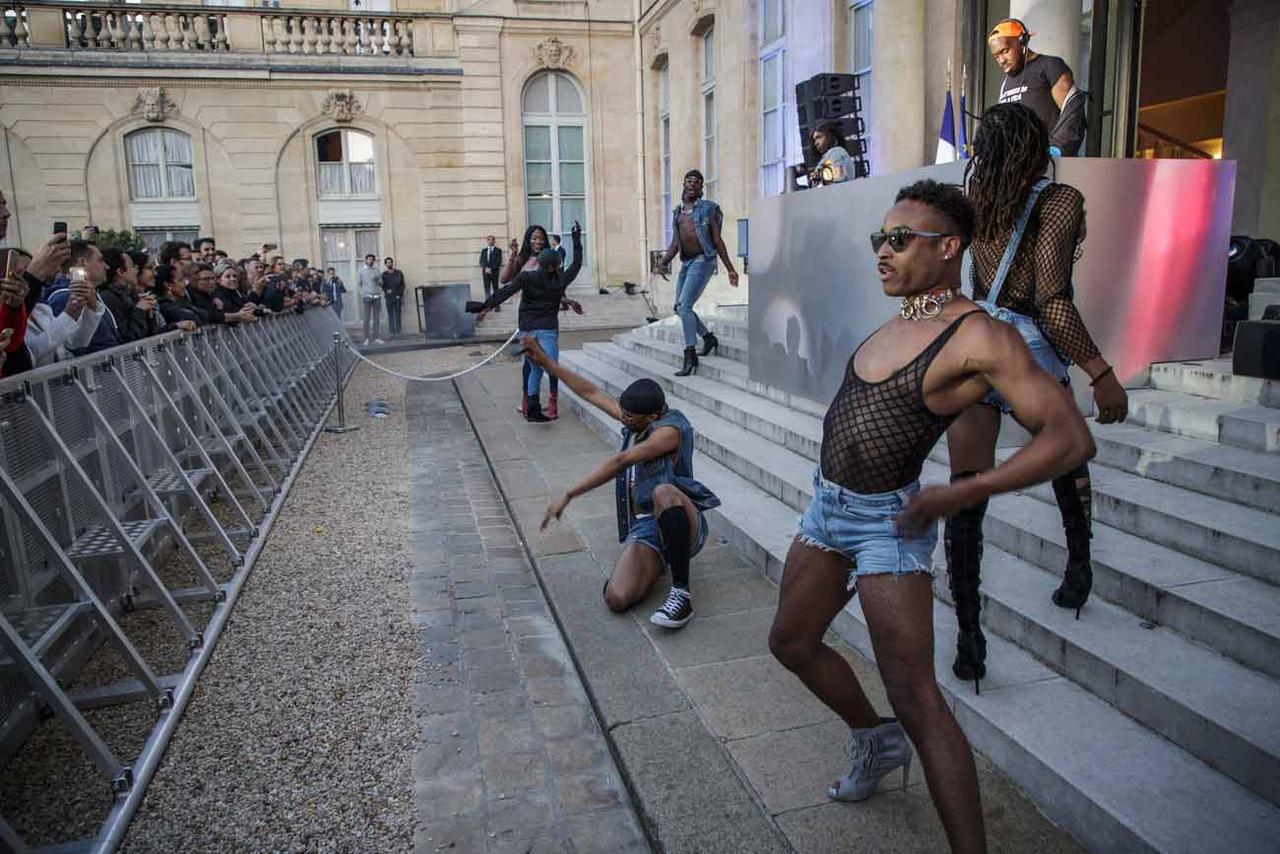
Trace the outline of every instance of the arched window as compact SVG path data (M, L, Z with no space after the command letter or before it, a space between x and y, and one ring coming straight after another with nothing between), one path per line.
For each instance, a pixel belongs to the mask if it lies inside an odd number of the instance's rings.
M319 198L333 198L359 196L369 197L377 195L376 171L373 138L367 134L349 130L332 130L316 137L317 183Z
M572 247L568 235L576 219L582 226L585 246L587 222L585 115L582 96L575 82L566 74L558 72L543 72L532 78L525 87L522 102L527 203L527 223L542 225L551 234L561 234L567 255L566 261L571 261Z
M190 137L185 133L167 128L147 128L126 135L125 145L128 162L128 176L131 198L135 200L154 199L190 199L196 197Z

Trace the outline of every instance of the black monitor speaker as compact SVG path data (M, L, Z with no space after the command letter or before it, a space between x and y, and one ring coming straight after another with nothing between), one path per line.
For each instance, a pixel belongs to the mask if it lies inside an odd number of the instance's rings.
M1243 321L1237 324L1233 349L1233 373L1239 375L1276 380L1280 380L1280 321L1271 320Z
M848 93L858 91L858 77L850 74L823 73L796 84L796 94L797 102L803 102L822 97L842 95Z

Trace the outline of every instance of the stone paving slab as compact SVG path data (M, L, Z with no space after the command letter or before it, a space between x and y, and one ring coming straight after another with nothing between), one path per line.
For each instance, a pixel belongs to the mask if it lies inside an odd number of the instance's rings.
M579 547L553 554L540 553L533 483L544 484L543 506L617 447L580 433L581 422L567 415L555 424L527 425L516 417L513 365L481 369L457 383L473 423L504 422L476 428L487 450L492 435L503 459L491 456L502 491L523 496L513 503L518 526L535 555L536 568L597 709L651 839L663 851L939 851L947 846L917 763L913 763L906 792L895 774L882 781L882 793L862 804L830 803L824 789L844 769L847 729L768 654L766 639L776 601L776 588L729 545L713 538L692 563L695 619L678 633L657 629L646 620L667 590L661 581L645 602L623 615L610 613L601 602L601 586L621 550L616 537L612 490L607 486L574 501L556 528L571 532ZM1079 851L1077 843L1041 815L1024 795L982 757L978 757L991 850ZM830 641L850 662L874 705L887 712L888 704L875 666L840 641ZM568 442L555 436L564 427Z
M452 385L412 384L407 399L411 453L410 541L413 564L410 583L412 615L417 631L421 678L413 693L413 707L419 718L420 740L413 766L415 809L420 823L413 843L418 852L644 852L650 849L565 644L555 626L474 432ZM531 484L537 475L525 470Z

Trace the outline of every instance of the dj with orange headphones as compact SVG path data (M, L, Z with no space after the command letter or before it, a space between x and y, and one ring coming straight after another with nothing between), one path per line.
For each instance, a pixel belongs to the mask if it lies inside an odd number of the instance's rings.
M1021 20L1010 18L999 22L989 33L988 45L995 62L1005 74L1000 90L999 103L1019 102L1034 111L1048 128L1051 151L1055 156L1076 156L1085 135L1084 107L1085 95L1076 88L1071 69L1061 57L1038 54L1028 47L1032 34Z

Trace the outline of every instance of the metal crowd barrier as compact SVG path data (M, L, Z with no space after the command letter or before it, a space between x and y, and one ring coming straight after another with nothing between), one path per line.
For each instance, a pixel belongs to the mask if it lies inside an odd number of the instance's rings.
M46 715L60 718L101 775L113 805L97 837L57 849L110 851L119 843L296 473L339 394L337 390L354 365L355 355L338 344L342 323L331 310L315 309L234 327L212 326L191 334L173 333L35 370L0 382L0 768L6 768ZM119 756L85 718L84 710L121 702L153 702L157 721L138 757ZM122 627L131 611L156 608L184 646L185 666L177 673L158 673ZM85 664L106 643L112 646L131 676L105 685L77 686ZM0 849L27 850L21 836L0 815ZM191 613L209 613L202 625Z

